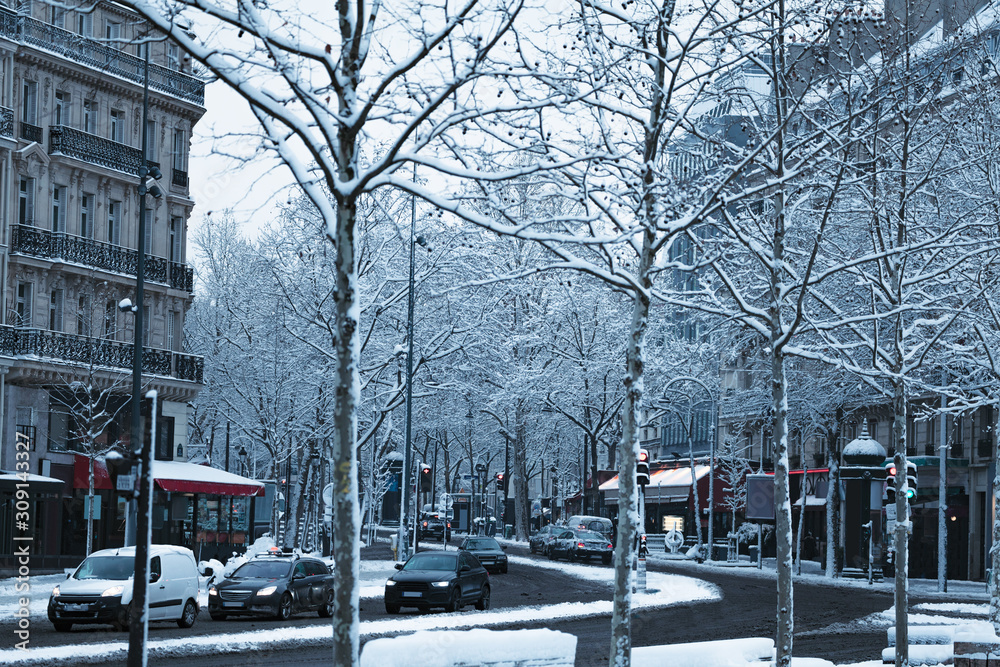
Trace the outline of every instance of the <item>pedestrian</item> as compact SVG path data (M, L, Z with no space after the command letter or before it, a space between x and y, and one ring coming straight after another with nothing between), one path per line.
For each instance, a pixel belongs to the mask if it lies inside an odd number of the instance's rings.
M811 532L808 532L804 539L802 557L806 560L812 560L815 556L815 539Z

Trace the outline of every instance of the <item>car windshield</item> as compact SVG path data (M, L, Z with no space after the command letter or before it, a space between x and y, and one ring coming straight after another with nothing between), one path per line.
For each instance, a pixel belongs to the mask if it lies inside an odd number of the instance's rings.
M597 532L588 530L580 530L582 531L577 531L576 536L581 539L586 540L605 541L605 537L601 534Z
M74 574L74 578L79 580L90 579L115 580L124 580L132 577L134 568L134 558L123 556L105 556L103 557L88 557L81 565Z
M287 576L291 567L291 563L287 561L269 560L256 560L244 564L237 569L230 578L258 578L275 579Z
M465 549L470 550L499 550L500 547L496 540L491 538L478 538L476 539L470 539L466 542Z
M410 558L404 566L403 570L430 570L453 571L456 569L456 565L457 555L451 554L447 555L443 554L417 554Z

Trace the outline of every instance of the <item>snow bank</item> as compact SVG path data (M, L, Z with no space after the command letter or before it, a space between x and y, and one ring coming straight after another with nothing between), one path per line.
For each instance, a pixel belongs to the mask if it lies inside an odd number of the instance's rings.
M236 569L257 555L265 552L269 549L275 546L273 538L267 534L256 539L248 548L244 554L230 558L226 564L224 570L216 570L216 573L221 572L223 577L229 578Z
M400 637L376 639L365 644L360 660L361 667L445 667L461 665L545 665L570 667L574 664L577 638L569 634L546 629L499 631L475 629L466 631L423 631Z
M953 660L953 644L949 643L941 645L910 645L908 651L909 665L928 665L951 664ZM883 663L895 663L895 648L890 647L882 650L882 657Z
M632 666L637 667L661 667L665 665L683 665L687 667L746 667L746 665L772 659L774 655L774 640L765 638L747 638L706 642L700 642L632 648Z

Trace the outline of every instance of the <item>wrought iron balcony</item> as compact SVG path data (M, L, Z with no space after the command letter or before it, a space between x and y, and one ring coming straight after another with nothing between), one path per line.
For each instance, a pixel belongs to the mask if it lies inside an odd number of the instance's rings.
M126 371L132 368L134 346L128 343L46 330L0 325L0 354L8 356L28 356L36 358L116 368ZM142 351L142 369L143 373L202 383L204 368L203 357L184 354L143 346Z
M49 153L69 156L95 164L127 173L137 175L141 161L141 151L133 147L66 126L49 126Z
M179 187L186 188L188 185L188 172L174 168L172 171L172 184Z
M42 143L42 131L41 127L21 121L20 124L20 138L30 142Z
M4 137L13 138L14 136L14 114L13 109L5 107L0 107L0 136Z
M55 53L81 64L90 66L100 71L114 74L140 85L144 79L144 63L142 59L114 47L17 13L9 9L0 7L0 35L15 41ZM204 82L193 76L151 63L149 67L149 87L199 105L204 105Z
M133 276L137 273L138 251L131 249L65 233L56 233L26 225L15 224L11 226L10 243L10 252L49 259L60 259L67 262ZM185 265L147 254L144 266L145 280L189 292L193 292L193 270Z

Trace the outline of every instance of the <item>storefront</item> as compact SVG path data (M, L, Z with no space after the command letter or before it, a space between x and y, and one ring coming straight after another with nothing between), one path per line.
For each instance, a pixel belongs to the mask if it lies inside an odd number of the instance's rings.
M199 560L214 558L224 561L234 553L242 553L253 538L253 520L257 498L264 496L265 483L211 467L176 461L153 461L152 468L154 482L151 522L153 543L179 545L192 549ZM95 502L95 510L111 505L113 512L96 512L95 522L95 549L120 545L124 527L125 500L122 493L112 490L111 481L103 461L95 461L95 493L102 499ZM88 458L78 454L74 474L74 485L81 502L76 505L69 522L82 525L85 536L86 516L83 510L88 487Z
M28 549L31 572L36 574L60 569L62 565L54 554L58 553L60 512L60 503L64 482L58 479L32 474L24 474L0 471L0 558L0 576L8 576L17 572L19 559L14 551Z

